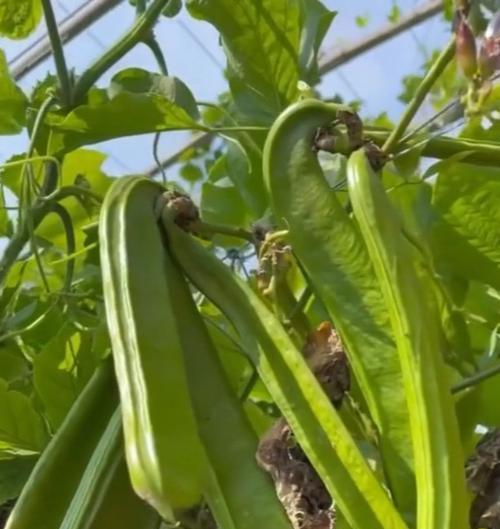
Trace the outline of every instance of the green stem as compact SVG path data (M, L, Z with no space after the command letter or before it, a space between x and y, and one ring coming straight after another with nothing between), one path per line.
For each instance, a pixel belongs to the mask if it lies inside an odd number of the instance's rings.
M158 42L153 33L151 32L150 36L144 39L143 41L150 49L153 54L158 65L160 71L164 76L168 76L168 70L165 58Z
M16 231L8 243L0 260L0 285L3 284L9 271L28 241L29 237L29 225L21 208L20 210L20 217ZM23 162L27 163L33 159L33 154L37 137L41 129L41 125L45 116L54 100L54 97L49 97L43 103L38 112L32 131L27 157ZM59 164L51 161L46 164L44 183L42 185L42 194L47 194L53 191L57 183ZM36 228L46 214L43 208L38 208L34 207L32 224Z
M106 52L92 65L83 73L76 83L73 94L73 103L78 104L84 98L88 91L104 73L127 53L146 37L151 30L169 0L154 0L142 15L138 17L133 25L119 40L115 45Z
M302 314L306 306L313 295L313 291L310 285L308 283L294 307L288 316L288 320L292 322L301 314Z
M5 280L10 269L19 256L29 239L30 233L30 226L26 221L19 224L15 233L8 243L0 260L0 286L4 284ZM47 164L45 178L42 187L42 194L47 194L53 191L57 184L58 174L56 165L52 163ZM32 216L32 225L34 231L49 211L52 203L40 201L33 206Z
M430 139L426 141L424 136L422 155L425 156L438 159L447 159L454 155L468 151L470 154L460 162L489 166L498 166L500 163L500 143L488 142L462 138L436 137ZM372 140L377 145L382 146L389 136L390 131L372 130L368 128L365 131L365 137ZM415 146L411 141L410 143L400 143L394 153L397 154Z
M492 367L463 380L451 387L451 391L453 395L454 394L474 386L482 382L487 379L492 377L500 373L500 364Z
M196 231L202 235L210 238L214 235L218 234L225 235L238 238L243 239L253 244L255 243L255 241L252 233L242 228L235 227L218 224L209 223L202 221L196 222Z
M67 67L64 54L62 42L59 33L57 24L51 4L51 0L42 0L42 7L53 54L61 91L61 98L64 106L71 106L71 93L72 89L71 80Z
M94 201L98 204L102 203L102 197L90 190L85 188L73 185L70 185L59 188L49 195L45 196L41 198L41 202L58 202L68 197L72 196L78 198L88 198Z
M431 67L423 79L412 99L405 110L401 119L386 141L383 147L383 151L388 154L392 152L404 134L409 125L422 104L427 95L436 81L453 58L455 51L455 41L454 37L441 53Z

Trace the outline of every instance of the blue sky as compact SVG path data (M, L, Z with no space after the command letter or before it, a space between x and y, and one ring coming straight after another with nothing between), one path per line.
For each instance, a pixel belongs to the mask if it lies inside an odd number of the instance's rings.
M415 73L423 62L427 53L442 45L448 39L449 27L439 17L435 17L413 30L393 39L325 76L319 87L322 94L329 97L337 93L349 100L360 98L363 102L361 114L373 116L385 110L396 119L403 107L396 99L401 90L401 78L410 73ZM157 37L166 57L170 73L182 79L192 90L198 101L214 101L219 93L227 88L221 73L225 62L216 31L207 23L192 20L184 9L176 19L163 19L156 29ZM375 30L385 22L394 0L379 0L375 2L367 0L323 0L324 5L339 12L324 42L325 49L349 43ZM81 71L118 38L133 21L134 9L124 0L121 4L92 25L88 30L65 46L69 66ZM117 140L93 147L107 153L109 157L105 163L105 169L111 174L139 173L153 164L151 135ZM156 71L155 61L146 46L138 46L123 59L99 81L104 85L114 73L126 67L137 66ZM0 163L13 154L23 152L26 147L26 136L22 134L15 137L3 137L0 146ZM179 148L190 137L187 132L162 134L160 146L161 157L165 157ZM44 77L47 71L54 71L53 63L50 58L21 80L20 85L28 92L37 80ZM57 18L61 19L82 4L81 0L52 0ZM13 42L0 38L0 46L10 60L28 45L29 41ZM402 12L413 9L424 2L413 0L396 0ZM360 28L354 20L360 15L367 18L367 26ZM42 24L33 38L46 31Z

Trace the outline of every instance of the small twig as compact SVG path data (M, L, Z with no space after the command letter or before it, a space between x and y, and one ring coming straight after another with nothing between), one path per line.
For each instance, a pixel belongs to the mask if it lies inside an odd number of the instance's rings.
M149 36L142 40L148 46L153 54L156 61L158 65L160 71L164 76L168 76L168 70L165 58L160 46L152 31Z
M438 57L427 73L424 77L414 96L406 108L399 122L387 139L382 149L386 154L390 154L396 147L417 112L434 84L446 67L454 57L455 49L455 40L453 37L450 42Z
M246 384L239 398L240 402L245 402L248 398L252 391L256 383L259 379L259 376L257 371L253 365L252 367L253 371Z
M467 378L456 384L451 388L451 393L454 394L474 386L482 382L487 379L492 377L500 373L500 364L499 364L476 374L468 378Z
M302 313L307 304L313 295L313 290L309 284L307 284L299 299L288 316L288 321L292 322L300 313Z
M64 106L71 106L71 94L72 90L71 79L68 71L64 54L62 42L59 34L58 27L54 14L50 0L42 0L42 6L53 55L57 73L61 90L61 98Z
M76 244L72 220L70 215L66 209L59 203L56 202L51 204L51 210L54 214L58 215L63 225L66 237L66 244L67 246L66 251L67 255L71 255L75 253L76 248ZM66 273L63 290L68 293L71 289L71 286L73 279L75 263L74 259L68 259L66 266Z

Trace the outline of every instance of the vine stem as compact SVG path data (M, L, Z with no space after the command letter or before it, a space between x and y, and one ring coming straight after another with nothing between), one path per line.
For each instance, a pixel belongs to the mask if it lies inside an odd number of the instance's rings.
M251 232L241 228L218 224L210 223L204 221L196 222L196 231L202 235L210 237L217 234L229 236L242 239L254 244L255 240L253 235Z
M60 163L55 163L51 160L46 165L44 181L42 185L42 197L39 197L28 214L33 216L30 220L25 216L21 207L19 214L19 220L14 234L7 245L0 261L0 286L3 284L9 271L28 241L30 236L30 225L34 230L38 226L45 216L52 204L43 202L43 196L54 191L57 184L59 167ZM49 96L43 103L38 111L33 128L28 152L24 163L32 162L36 139L40 131L45 116L56 98ZM31 207L27 203L26 208Z
M170 0L154 0L148 7L145 12L138 17L132 27L107 51L93 64L83 73L76 83L73 92L73 103L78 104L84 98L88 91L103 74L137 44L146 38L164 8Z
M427 73L424 77L415 94L405 110L399 122L390 134L382 148L387 155L395 148L402 137L434 84L443 72L446 67L454 57L455 49L455 38L452 39L440 54Z
M494 142L482 141L464 138L454 138L442 136L444 137L435 137L422 142L422 155L425 156L438 159L447 159L454 155L468 151L468 155L461 160L462 163L468 163L489 166L498 166L500 163L500 144ZM389 131L374 130L367 127L365 131L365 136L379 146L382 146L389 136ZM393 152L397 153L408 150L415 146L411 143L401 142Z
M459 392L474 386L478 384L487 379L500 374L500 365L497 365L490 368L480 372L470 377L465 379L451 387L452 394L455 394Z
M67 67L62 44L57 24L51 4L51 0L42 0L42 7L53 54L57 73L61 90L62 100L64 106L70 106L71 104L72 87L71 80Z
M160 46L154 34L152 33L142 41L146 44L150 49L158 65L158 67L162 75L168 76L168 70L165 58L162 51Z

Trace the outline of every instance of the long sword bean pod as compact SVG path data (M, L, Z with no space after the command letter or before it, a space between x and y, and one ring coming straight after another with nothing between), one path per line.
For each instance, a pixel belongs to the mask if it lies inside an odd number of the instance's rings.
M149 503L167 520L173 519L172 509L188 507L200 500L206 466L205 457L198 437L185 374L182 348L175 324L174 307L171 302L165 270L166 253L163 238L154 213L154 203L164 188L140 176L117 179L107 194L102 208L99 229L101 263L106 311L121 402L127 462L133 487L137 494Z
M404 236L402 222L387 196L379 176L374 172L363 149L351 154L348 163L348 178L349 196L379 282L381 293L388 309L399 356L408 406L414 455L417 486L417 529L464 529L468 527L468 505L463 467L464 458L460 444L457 422L442 355L443 338L436 300L424 270L415 255L413 248Z
M303 358L282 326L248 285L236 278L224 264L171 221L170 214L165 214L164 221L169 240L169 247L176 261L193 284L213 302L229 319L238 331L244 348L295 434L300 444L353 529L402 529L406 526L386 492L361 454L358 448Z
M276 220L289 230L289 240L295 254L309 276L315 290L327 309L348 352L350 362L380 436L385 473L393 496L399 509L410 519L415 510L415 488L408 416L397 355L386 309L381 301L375 275L365 246L357 228L326 181L313 147L316 130L337 120L339 111L346 112L346 108L316 100L308 99L291 106L280 115L272 126L265 143L263 158L263 170Z
M98 369L73 405L58 431L42 454L27 482L6 524L6 529L58 529L77 489L82 475L94 450L100 439L118 403L118 397L115 386L111 361L107 359Z
M258 440L247 418L241 403L231 387L221 364L217 352L193 299L185 279L175 263L167 257L166 266L171 303L176 305L175 319L184 354L187 377L199 434L212 470L211 477L205 487L205 495L220 529L253 529L257 528L290 529L291 526L277 497L272 483L267 474L258 467L255 457Z
M133 492L127 472L125 463L123 447L123 436L121 424L121 410L117 407L87 466L62 523L59 529L108 529L119 519L121 529L158 529L161 519L159 515Z

